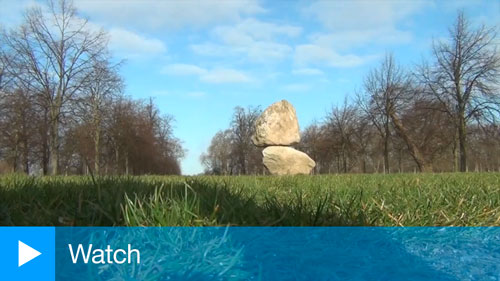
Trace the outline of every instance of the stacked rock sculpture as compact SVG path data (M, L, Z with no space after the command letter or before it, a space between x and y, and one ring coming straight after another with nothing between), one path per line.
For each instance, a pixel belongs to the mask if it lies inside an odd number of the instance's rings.
M263 164L271 174L276 175L310 174L312 169L315 167L315 162L307 154L290 147L299 143L300 139L299 125L295 110L292 104L285 100L270 105L255 122L255 132L252 138L253 144L259 147L266 147L263 151Z

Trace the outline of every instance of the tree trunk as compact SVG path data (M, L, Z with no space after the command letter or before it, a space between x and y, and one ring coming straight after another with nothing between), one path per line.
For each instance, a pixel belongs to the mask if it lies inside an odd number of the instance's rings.
M246 175L247 174L246 167L245 154L242 150L240 153L240 163L241 169L240 174Z
M117 146L115 148L115 172L116 174L120 174L120 169L119 154L119 150Z
M47 175L49 170L48 166L49 161L49 157L47 152L48 148L48 146L45 142L42 147L42 160L41 158L42 173L43 175Z
M18 140L17 134L16 132L15 142L14 153L14 154L12 170L13 173L17 172L18 166L18 143L17 138Z
M343 170L342 165L343 165L342 162L341 155L338 155L337 158L337 168L336 173L338 174L342 173Z
M343 172L346 173L347 173L347 158L346 153L345 142L343 139L342 150L342 158Z
M49 154L49 158L50 174L53 175L57 175L58 173L58 149L59 143L58 128L58 124L59 126L57 119L53 121L52 120L50 137Z
M92 121L94 128L94 171L96 175L99 175L100 171L100 141L101 133L100 135L101 123L101 116L99 103L100 104L101 97L96 93L94 96L93 101L93 106L92 111L93 109Z
M367 156L363 155L362 162L362 171L363 173L367 173L367 170L366 157Z
M48 131L48 111L45 106L43 109L43 127L40 128L41 144L41 163L42 171L43 175L47 175L49 170L48 166L49 162L49 152L48 154L49 147L47 135Z
M99 175L100 169L100 130L98 126L95 131L94 142L94 154L95 152L94 161L94 171L96 175Z
M389 135L390 133L389 122L387 121L384 126L385 127L384 144L384 173L390 173L389 154Z
M128 175L129 173L129 165L128 152L126 152L125 155L125 174Z
M453 143L453 152L452 150L453 156L453 170L454 172L458 172L459 170L459 155L458 150L459 145L458 136L458 130L455 130L454 138Z
M399 170L399 173L402 173L403 171L402 163L403 155L403 149L400 148L399 151L398 162L399 168L398 166Z
M29 147L27 141L27 140L24 141L23 150L23 164L24 172L27 174L29 174Z
M467 170L467 154L466 147L467 149L466 136L466 125L465 121L464 114L460 114L459 119L458 129L459 151L460 172L466 172Z
M344 153L343 151L343 167L344 173L347 173L348 171L348 161L346 155L345 151Z
M427 172L431 171L431 170L420 151L420 150L410 137L406 129L401 122L393 112L390 115L396 131L401 137L405 142L409 150L410 154L416 163L420 172Z

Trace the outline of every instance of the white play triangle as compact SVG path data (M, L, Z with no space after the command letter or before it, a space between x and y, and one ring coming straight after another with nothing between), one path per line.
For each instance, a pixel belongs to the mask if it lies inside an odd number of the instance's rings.
M18 243L18 267L19 267L37 257L42 254L40 252L27 245L19 240Z

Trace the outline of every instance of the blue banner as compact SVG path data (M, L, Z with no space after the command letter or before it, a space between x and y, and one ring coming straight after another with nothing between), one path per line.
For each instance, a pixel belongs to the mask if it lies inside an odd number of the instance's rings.
M495 227L286 227L67 227L55 228L55 259L51 261L55 267L55 280L301 280L500 280L500 228ZM12 262L8 265L16 270L9 271L16 280L33 280L20 275L21 271L38 270L38 280L54 280L54 274L43 279L44 272L54 267L43 263L52 257L49 250L37 240L44 239L41 228L28 228L35 239L24 236L22 241L43 253L21 267ZM13 234L16 227L0 229L1 237L17 242Z

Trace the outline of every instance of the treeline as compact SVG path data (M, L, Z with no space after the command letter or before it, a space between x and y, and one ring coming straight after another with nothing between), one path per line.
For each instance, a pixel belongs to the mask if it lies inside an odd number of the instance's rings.
M103 30L97 30L88 24L86 19L80 17L72 2L63 1L49 1L47 10L37 7L29 8L24 15L24 22L19 26L10 30L2 30L0 36L0 172L23 172L31 174L147 174L180 174L179 160L184 153L179 141L172 134L172 116L162 116L152 101L134 100L123 95L124 82L119 73L121 63L114 60L108 49L108 34Z
M249 107L245 109L241 107L235 107L232 118L228 129L217 132L213 138L207 152L200 155L200 160L205 168L205 174L227 175L264 174L264 167L262 164L262 157L261 150L252 144L251 138L255 129L254 123L263 111L258 107Z
M298 148L311 156L316 162L315 173L364 173L468 171L500 171L500 95L499 91L500 67L500 56L498 50L498 37L495 29L484 26L474 28L460 12L455 23L449 28L449 39L433 42L431 60L420 64L411 69L403 68L390 53L364 77L362 87L352 99L339 106L334 106L321 122L314 122L302 131L302 139ZM218 132L206 154L202 159L208 173L232 173L234 162L221 160L233 158L229 155L222 156L217 148L222 145L237 150L232 137L224 138L225 132ZM247 173L258 173L262 170L260 163ZM244 153L236 150L233 155ZM233 128L227 132L231 136ZM245 159L251 158L249 153Z

